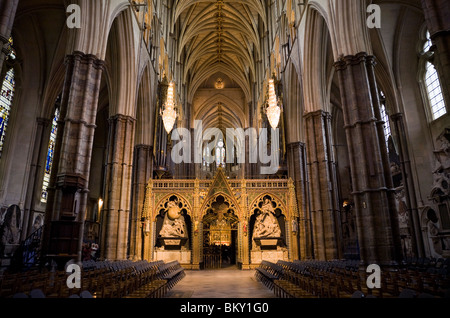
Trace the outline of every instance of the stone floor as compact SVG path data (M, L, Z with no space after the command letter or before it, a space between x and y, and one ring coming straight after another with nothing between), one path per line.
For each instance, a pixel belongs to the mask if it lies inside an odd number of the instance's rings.
M227 268L229 269L196 271L186 270L186 276L167 294L166 298L250 298L275 298L274 294L261 283L255 279L255 270L250 270L242 271L235 268Z

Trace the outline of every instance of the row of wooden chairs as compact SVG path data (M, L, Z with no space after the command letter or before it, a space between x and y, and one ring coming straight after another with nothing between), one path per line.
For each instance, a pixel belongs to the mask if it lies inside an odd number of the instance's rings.
M426 272L420 272L403 269L382 272L381 277L381 288L377 289L369 289L367 286L367 273L358 270L358 266L346 266L346 260L341 263L338 261L326 262L318 261L292 262L279 261L277 264L283 267L283 277L277 283L278 287L277 291L279 295L290 297L296 297L296 295L303 297L310 295L322 298L348 298L353 297L355 293L359 292L367 296L383 298L392 298L399 297L403 291L413 290L417 296L424 294L430 295L436 297L444 297L448 291L450 284L449 276Z
M268 288L271 290L274 290L276 281L282 278L283 274L283 268L280 266L276 264L266 261L262 261L260 265L256 268L255 277L260 281Z
M173 288L181 279L185 277L185 272L178 261L173 261L173 262L158 265L158 270L156 274L156 279L151 280L143 284L132 293L128 294L125 298L161 298L165 296L169 290Z
M182 278L181 270L170 280L165 280L161 278L164 274L168 274L174 266L169 267L161 261L154 262L140 261L136 262L126 261L110 262L112 261L103 261L94 263L83 263L83 269L81 277L81 288L75 288L69 289L67 285L68 274L64 271L36 270L32 270L22 273L12 273L4 275L0 278L0 298L13 297L13 295L20 293L27 295L33 290L39 290L48 298L66 298L75 295L79 295L84 291L88 291L95 298L121 298L132 294L144 286L158 286L155 291L151 293L151 297L161 297L165 294L167 281L172 286Z
M169 263L159 266L158 279L167 281L168 288L170 289L174 287L181 279L185 277L185 272L178 261L174 261Z
M443 275L450 275L450 258L445 259L443 258L420 258L410 257L405 259L401 263L402 269L405 269L409 271L420 272L426 272Z

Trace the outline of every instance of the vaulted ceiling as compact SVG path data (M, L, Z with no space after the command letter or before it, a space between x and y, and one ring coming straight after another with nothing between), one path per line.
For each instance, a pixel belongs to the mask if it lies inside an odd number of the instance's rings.
M260 29L262 21L266 21L266 11L262 0L176 0L173 21L180 21L181 30L178 42L178 61L184 64L183 81L189 85L189 94L191 98L202 83L216 73L222 72L238 83L247 97L251 99L251 82L255 75L255 61L259 60L261 44Z

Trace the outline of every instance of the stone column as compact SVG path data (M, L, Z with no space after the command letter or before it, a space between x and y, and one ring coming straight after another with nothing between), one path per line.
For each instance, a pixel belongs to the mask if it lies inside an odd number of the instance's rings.
M295 188L295 193L299 215L299 240L300 258L304 260L313 258L313 242L310 212L308 201L308 189L307 176L306 153L305 144L301 142L288 144L287 153L289 177L293 179Z
M389 266L396 265L400 255L400 238L396 237L398 233L398 223L395 222L397 214L395 203L392 199L393 193L389 186L392 182L385 158L386 148L385 142L380 140L379 121L376 116L373 95L373 86L377 84L373 80L373 58L363 52L353 56L343 57L335 63L342 100L344 120L350 161L353 196L355 206L361 261L361 266L373 263Z
M0 55L0 75L2 70L3 64L6 57L9 53L5 48L11 36L12 27L14 22L18 4L20 2L17 0L6 0L4 1L0 1L0 50L1 48Z
M127 251L128 231L130 216L131 183L133 155L133 150L135 131L135 119L128 116L120 115L116 115L109 119L108 154L106 169L106 184L104 209L105 219L105 240L102 244L105 258L116 260L122 260L127 258Z
M242 213L242 219L239 225L239 230L238 234L242 236L237 238L240 240L242 245L240 247L241 253L242 269L250 269L250 262L251 264L250 256L250 252L251 246L250 242L249 219L248 204L248 200L247 185L245 180L242 180L241 191L241 195L240 206Z
M408 210L408 214L410 222L410 230L412 241L412 248L417 257L425 257L424 243L422 237L422 232L420 226L420 219L417 200L416 197L416 192L414 183L410 157L409 154L407 139L406 135L404 118L402 113L398 113L391 116L393 123L393 127L396 133L398 140L400 162L400 166L402 173L403 184L405 189L405 197Z
M323 110L305 114L305 118L307 141L307 154L309 171L311 210L313 225L315 256L318 259L327 260L341 258L340 245L340 234L339 205L337 191L337 185L331 137L331 116Z
M300 259L299 250L299 243L298 224L299 214L298 210L295 189L294 182L291 177L289 180L288 206L289 212L289 217L286 221L286 236L289 242L290 253L290 260L292 261Z
M43 150L43 147L48 146L48 138L44 137L48 135L44 132L52 121L44 118L37 118L37 126L35 136L32 159L30 166L30 171L28 181L27 191L24 208L24 216L23 227L21 235L21 241L24 241L31 233L30 229L32 229L32 216L36 202L40 199L42 181L39 177L41 170L41 164L46 162Z
M156 123L157 123L155 133L155 141L154 145L155 149L155 161L156 169L160 170L161 169L167 169L168 167L167 157L168 135L164 127L162 117L158 116Z
M190 129L191 135L191 162L189 165L189 178L196 179L200 179L202 173L201 168L202 170L202 165L201 161L196 163L196 161L195 154L198 150L201 155L203 155L203 149L198 149L199 147L197 143L196 142L196 137L201 138L203 132L201 132L199 136L195 135L196 130L193 128Z
M398 212L396 206L395 192L394 188L388 151L385 141L384 128L385 123L381 115L381 109L380 94L377 85L375 71L376 60L374 56L367 56L366 61L366 68L368 76L370 90L373 106L374 114L377 120L376 125L378 140L385 183L387 190L386 194L388 203L390 210L389 216L391 225L391 230L395 248L396 246L396 254L398 260L402 257L400 231L398 221Z
M130 256L137 260L142 260L142 241L143 237L142 222L142 218L144 207L146 186L152 177L153 171L153 147L148 145L136 145L134 149L132 195L130 239Z
M91 160L99 93L104 62L92 55L88 55L81 52L75 52L66 57L66 75L62 94L60 120L58 124L58 135L56 141L50 186L48 190L48 197L45 220L46 227L43 238L43 255L56 260L61 264L65 261L72 259L81 260L81 253L85 214L86 213L88 188Z
M193 228L192 235L192 269L200 269L200 263L202 262L203 240L203 233L202 214L200 210L200 183L199 179L195 179L194 186L193 209L191 216Z
M450 111L450 2L447 0L421 0L428 29L430 32L431 38L434 45L435 59L436 68L440 78L442 90L448 111Z
M153 258L153 252L155 232L155 221L153 213L153 202L152 181L150 180L146 187L144 204L142 214L141 232L143 236L142 241L143 246L142 249L142 256L144 260L151 261Z
M191 144L190 148L191 150L190 158L191 160L189 164L187 164L187 176L190 180L190 178L194 178L196 177L195 172L194 155L194 153L195 141L194 143L195 138L194 133L194 129L192 128L190 128Z

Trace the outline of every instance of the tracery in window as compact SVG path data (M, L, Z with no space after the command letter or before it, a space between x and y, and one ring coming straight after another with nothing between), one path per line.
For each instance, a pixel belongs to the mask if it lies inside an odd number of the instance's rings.
M56 108L52 124L52 128L50 138L46 159L43 183L42 187L41 200L42 203L46 203L48 196L48 188L50 181L50 179L52 168L54 156L54 152L56 141L58 130L58 121L60 116L60 112L59 108Z
M1 90L0 101L0 159L2 155L4 143L11 110L15 89L15 76L14 69L11 68L7 73L3 82Z
M218 168L220 166L224 167L225 165L225 159L226 151L225 149L223 140L219 140L215 151L216 157L216 164Z
M389 150L389 146L388 141L390 136L392 135L390 125L389 115L386 108L386 99L385 95L383 91L380 91L380 106L381 120L384 121L384 135L387 148Z
M422 58L426 58L425 67L425 74L424 78L431 112L433 121L446 114L447 112L442 92L441 85L438 74L434 66L431 61L434 54L431 50L432 44L429 31L426 34L426 42L424 46L422 54Z

